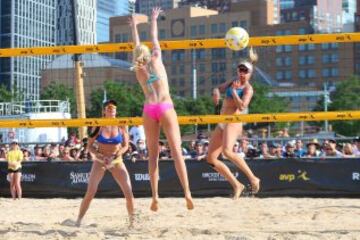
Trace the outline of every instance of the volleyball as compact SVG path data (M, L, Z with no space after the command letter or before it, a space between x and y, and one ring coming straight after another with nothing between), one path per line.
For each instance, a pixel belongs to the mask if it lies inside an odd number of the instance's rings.
M244 29L240 27L233 27L227 31L225 38L225 40L227 47L233 50L238 51L243 49L246 48L249 42L249 36L248 32Z

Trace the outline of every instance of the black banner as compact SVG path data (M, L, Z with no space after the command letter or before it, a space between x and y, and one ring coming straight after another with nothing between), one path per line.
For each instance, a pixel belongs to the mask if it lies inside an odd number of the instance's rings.
M255 160L247 161L250 167L261 180L261 190L258 196L360 196L360 159L280 159L278 160ZM66 198L81 197L85 194L92 162L24 162L22 170L22 185L24 197L62 197ZM205 162L186 160L191 190L194 196L219 196L230 195L232 191L230 184L219 174L215 171ZM173 161L160 161L160 175L159 188L160 196L184 196L176 173ZM130 175L135 196L151 196L150 183L147 161L139 161L135 163L125 162ZM104 177L99 187L97 197L118 197L122 196L120 189L108 171ZM9 185L7 178L7 162L0 162L0 197L10 196ZM237 178L244 184L248 184L246 177L231 162L225 161Z

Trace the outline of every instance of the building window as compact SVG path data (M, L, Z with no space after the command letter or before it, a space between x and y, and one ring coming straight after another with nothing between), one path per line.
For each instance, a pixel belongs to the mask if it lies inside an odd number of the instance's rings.
M285 60L285 65L287 66L291 66L292 64L292 58L290 57L286 57Z
M199 25L199 34L205 34L206 33L205 29L205 25Z
M172 65L171 70L171 74L175 75L176 73L177 75L177 66L176 65Z
M331 76L334 77L338 77L339 76L339 72L338 68L332 68L331 71Z
M324 68L323 70L322 68L322 77L329 77L329 69L328 68Z
M322 56L322 63L325 64L329 63L330 61L330 56L327 54L326 54Z
M278 80L282 80L284 76L283 77L283 72L282 71L278 71L277 73L276 71L276 79Z
M299 59L299 64L301 65L305 65L306 63L306 57L304 56L300 56Z
M147 32L143 31L140 33L140 39L143 40L147 40Z
M217 33L218 31L218 25L216 24L211 24L211 33Z
M232 21L232 25L231 23L232 27L237 27L238 26L238 22L236 21Z
M197 49L196 52L196 58L199 59L205 59L206 55L205 49Z
M312 78L316 77L316 71L313 69L309 69L307 72L307 74L308 78Z
M289 70L285 72L285 79L290 80L292 79L292 71L289 71Z
M331 53L331 62L334 63L338 62L339 61L338 54L337 53L333 53L332 55Z
M193 37L197 35L197 26L191 26L191 36Z
M277 57L279 58L276 58L276 66L282 66L283 64L282 58L281 57Z
M199 71L200 73L204 73L206 69L205 65L206 64L202 63L198 65L199 67Z
M220 23L219 28L220 33L224 33L226 30L226 24L224 23Z
M244 28L245 29L249 28L248 27L248 24L246 20L242 20L241 22L240 20L240 27Z
M212 72L215 73L219 72L218 71L218 63L214 62L216 63L212 63L211 67L212 65L211 69L212 67Z
M179 68L179 74L184 74L185 72L185 66L184 65L180 65Z
M299 74L299 78L303 79L306 78L306 71L304 70L300 70L298 76Z
M166 33L165 29L160 29L159 32L159 38L161 39L165 39L166 37Z

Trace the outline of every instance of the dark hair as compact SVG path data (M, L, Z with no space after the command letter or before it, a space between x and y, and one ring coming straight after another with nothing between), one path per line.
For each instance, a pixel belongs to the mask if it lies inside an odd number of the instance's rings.
M111 104L117 106L117 102L114 100L111 99L106 101L103 103L103 108L104 108L109 105Z

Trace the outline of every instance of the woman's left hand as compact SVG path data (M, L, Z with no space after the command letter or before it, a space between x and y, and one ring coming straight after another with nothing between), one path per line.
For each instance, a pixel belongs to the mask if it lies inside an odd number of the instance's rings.
M154 20L158 19L158 16L164 11L159 7L155 7L157 8L153 8L152 12L152 16L151 16L153 20L154 18Z

